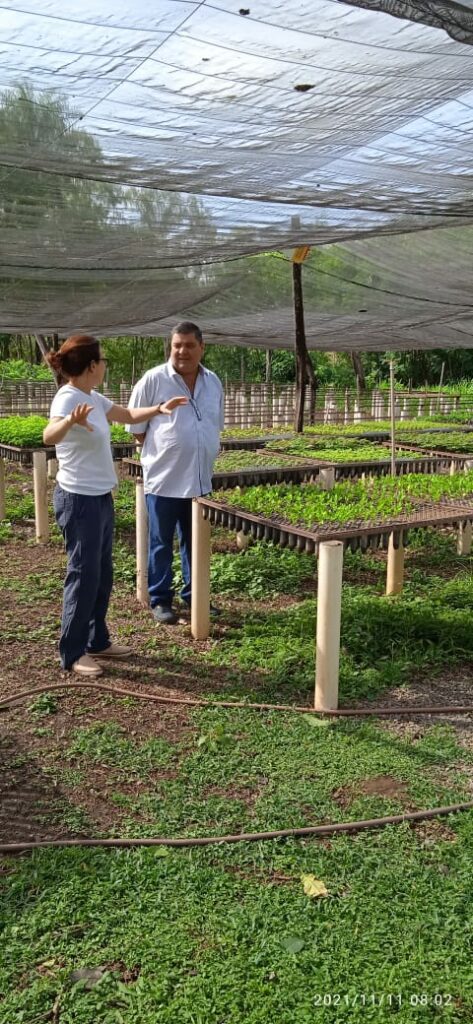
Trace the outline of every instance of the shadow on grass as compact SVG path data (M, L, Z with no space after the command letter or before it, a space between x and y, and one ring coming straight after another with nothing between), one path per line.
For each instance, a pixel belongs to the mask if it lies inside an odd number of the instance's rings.
M42 768L34 756L20 745L17 738L2 736L0 740L0 842L5 843L36 841L49 838L74 838L86 835L88 830L83 814L69 802L62 791Z

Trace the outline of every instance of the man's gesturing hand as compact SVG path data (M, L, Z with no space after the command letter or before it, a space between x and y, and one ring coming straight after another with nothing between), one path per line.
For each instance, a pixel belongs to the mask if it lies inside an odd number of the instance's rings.
M78 425L85 428L91 432L93 432L93 428L87 420L88 415L93 411L93 406L85 404L78 404L69 415L70 425Z

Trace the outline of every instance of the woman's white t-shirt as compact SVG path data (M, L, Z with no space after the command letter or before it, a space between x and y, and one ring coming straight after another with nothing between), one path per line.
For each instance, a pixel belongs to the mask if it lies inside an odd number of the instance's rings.
M110 426L105 416L114 403L98 392L92 390L89 395L68 383L59 389L51 404L50 418L67 416L77 405L86 403L93 408L87 419L93 428L92 432L76 424L69 429L64 439L55 446L59 465L57 481L64 490L73 493L92 496L99 496L110 492L118 483L114 467L110 439Z

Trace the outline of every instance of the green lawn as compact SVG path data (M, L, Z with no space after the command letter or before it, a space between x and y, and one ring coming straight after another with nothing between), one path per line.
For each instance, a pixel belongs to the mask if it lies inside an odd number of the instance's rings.
M310 1024L314 1022L471 1021L473 1013L472 935L473 813L411 827L404 825L354 836L212 846L199 850L43 850L19 858L0 858L0 1024ZM64 834L149 836L216 835L358 819L472 799L473 746L467 720L422 718L415 721L323 720L304 715L218 708L191 710L182 728L164 731L169 711L109 696L59 699L51 693L0 719L6 744L0 767L7 774L31 759L56 798L47 811L59 814ZM128 482L120 496L121 536L116 549L116 585L111 615L116 635L137 643L145 660L129 678L184 695L312 702L315 559L258 543L239 555L228 546L212 557L212 591L224 612L209 644L192 645L186 626L160 632L135 603L131 545L132 489ZM397 598L384 598L385 556L346 554L340 697L346 705L364 697L386 703L389 687L405 687L406 698L425 684L435 701L437 680L461 678L472 658L472 559L457 557L452 533L417 532L408 550L405 593ZM31 548L18 508L27 475L14 467L8 501L16 506L16 521L0 547L6 572L0 594L8 618L9 658L17 675L16 689L29 678L21 638L48 621L49 608L58 606L63 559L55 533L48 549ZM310 899L303 888L307 874L323 883L328 894ZM37 656L55 645L54 629L36 641ZM33 551L38 565L20 572L22 552ZM24 746L8 746L21 727ZM122 668L110 673L122 685ZM23 550L14 540L23 528Z

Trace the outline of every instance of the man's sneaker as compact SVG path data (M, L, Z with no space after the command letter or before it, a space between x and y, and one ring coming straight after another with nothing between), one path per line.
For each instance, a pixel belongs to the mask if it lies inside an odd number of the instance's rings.
M86 677L93 677L100 676L103 672L102 668L87 654L85 654L73 664L71 669L73 673Z
M127 646L115 643L111 643L108 648L100 652L90 651L87 653L93 658L99 658L103 659L108 658L116 658L118 659L131 657L133 653L131 648Z
M176 624L178 621L178 616L173 610L171 606L158 604L151 609L154 620L157 624L172 625Z

